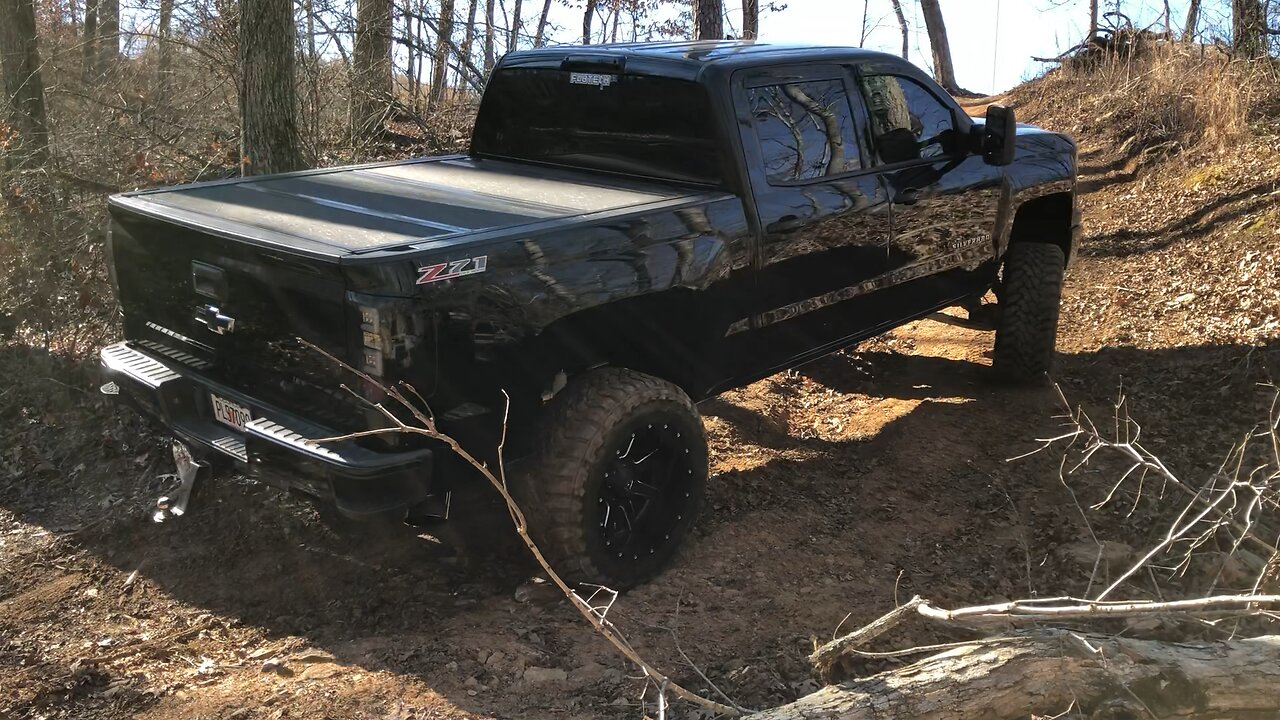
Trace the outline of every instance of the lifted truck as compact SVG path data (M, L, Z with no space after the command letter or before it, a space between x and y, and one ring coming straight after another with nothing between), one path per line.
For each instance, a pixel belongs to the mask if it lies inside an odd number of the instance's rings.
M127 339L101 351L109 387L161 420L195 456L229 459L240 471L328 501L352 518L413 514L476 477L445 449L418 438L388 436L322 443L314 440L378 427L386 421L339 386L379 401L378 390L297 342L303 338L386 384L409 382L434 411L440 428L478 455L492 457L509 395L508 456L536 538L565 577L626 587L646 580L670 559L698 513L708 472L706 438L695 403L956 304L973 307L993 287L999 297L993 369L1004 378L1029 381L1046 373L1053 357L1062 278L1079 238L1075 144L1067 137L1014 123L1012 111L993 106L984 122L973 120L925 74L897 57L855 49L734 42L682 42L540 49L509 54L496 66L483 95L469 153L147 190L112 197L109 251Z

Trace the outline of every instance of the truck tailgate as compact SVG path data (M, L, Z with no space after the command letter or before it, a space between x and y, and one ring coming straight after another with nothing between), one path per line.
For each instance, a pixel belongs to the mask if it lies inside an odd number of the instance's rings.
M111 203L140 214L185 224L206 231L316 255L334 256L523 225L534 222L647 204L681 196L685 191L665 185L614 180L599 175L492 160L447 157L197 184L116 196Z

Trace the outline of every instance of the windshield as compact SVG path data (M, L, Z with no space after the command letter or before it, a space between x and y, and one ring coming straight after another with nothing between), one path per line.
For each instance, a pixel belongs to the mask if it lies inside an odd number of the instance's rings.
M510 68L495 73L486 87L473 138L472 151L475 155L502 157L709 185L721 185L720 163L713 131L713 117L705 89L694 82L662 77L573 72L559 69Z

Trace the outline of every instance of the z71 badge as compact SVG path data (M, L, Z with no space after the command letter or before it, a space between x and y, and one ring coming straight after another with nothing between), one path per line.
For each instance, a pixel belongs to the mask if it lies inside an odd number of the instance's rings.
M419 276L415 284L426 284L460 277L485 272L487 265L487 255L426 266L418 268Z

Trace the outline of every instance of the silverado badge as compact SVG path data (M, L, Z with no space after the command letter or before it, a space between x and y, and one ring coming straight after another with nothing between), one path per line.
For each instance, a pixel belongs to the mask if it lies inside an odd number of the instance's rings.
M484 272L487 266L487 255L425 266L418 269L419 276L415 284L426 284Z

